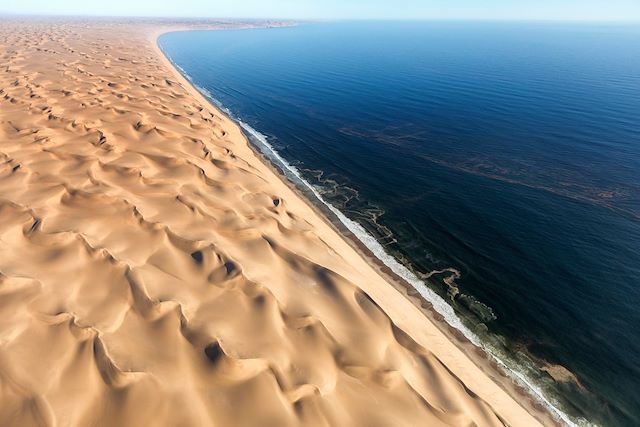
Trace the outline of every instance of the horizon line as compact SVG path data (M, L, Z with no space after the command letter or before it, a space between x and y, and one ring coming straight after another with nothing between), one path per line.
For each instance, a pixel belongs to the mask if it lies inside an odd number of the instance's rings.
M620 19L605 19L601 20L580 18L556 18L496 17L444 17L404 18L400 17L392 18L367 17L315 18L308 17L290 18L279 17L221 16L197 16L179 15L175 16L163 15L135 15L117 14L113 15L103 14L30 13L0 12L0 17L49 18L89 18L120 19L124 18L135 19L166 19L240 21L275 21L298 22L334 22L357 21L362 22L366 21L391 22L432 22L436 21L463 22L529 22L552 23L600 23L640 24L640 18Z

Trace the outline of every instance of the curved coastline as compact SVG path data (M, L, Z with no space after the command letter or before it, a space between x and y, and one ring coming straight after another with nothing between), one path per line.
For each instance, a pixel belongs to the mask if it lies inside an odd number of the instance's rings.
M425 314L432 323L442 332L480 369L520 404L528 412L545 425L552 423L573 426L590 424L584 420L574 421L551 401L538 386L516 367L502 360L500 356L465 325L449 304L408 268L387 252L381 244L359 223L349 218L337 208L326 201L318 191L301 174L296 167L288 163L269 142L265 136L233 114L206 89L198 86L183 68L173 62L160 46L158 40L163 34L185 31L220 31L215 28L210 29L182 27L156 30L149 39L160 58L193 95L205 102L212 108L232 122L241 130L249 148L295 192L351 246L392 285Z

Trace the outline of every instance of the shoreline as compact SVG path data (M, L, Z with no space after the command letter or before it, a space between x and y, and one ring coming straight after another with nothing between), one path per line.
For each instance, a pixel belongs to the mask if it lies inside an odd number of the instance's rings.
M270 140L234 115L165 55L156 40L160 34L176 31L283 26L285 21L39 18L6 20L0 30L6 68L0 74L0 138L3 142L0 169L0 293L5 297L0 309L0 418L8 425L145 425L324 426L419 425L537 426L559 424L550 411L493 359L452 323L445 301L437 300L362 227L337 209L270 145Z
M532 416L544 425L576 425L568 417L545 398L543 394L518 373L512 370L496 356L483 347L481 341L476 344L460 329L448 322L443 315L434 308L433 303L419 293L416 287L386 264L349 228L328 203L317 194L312 194L318 201L313 201L287 174L283 169L251 142L251 137L248 132L238 120L233 118L205 94L200 91L194 82L190 81L160 48L158 39L161 35L174 32L199 31L221 31L225 28L199 28L179 27L157 30L150 35L149 40L156 54L193 96L202 101L240 131L247 146L260 161L267 167L293 192L310 208L352 248L390 285L421 312L424 317L432 324L484 374ZM234 29L273 28L270 26L248 26ZM506 370L510 371L527 385L519 384L517 379L509 375ZM303 184L309 186L310 193L316 193L303 178L299 177ZM280 156L272 147L267 146L275 155ZM276 27L287 27L297 25L293 23Z

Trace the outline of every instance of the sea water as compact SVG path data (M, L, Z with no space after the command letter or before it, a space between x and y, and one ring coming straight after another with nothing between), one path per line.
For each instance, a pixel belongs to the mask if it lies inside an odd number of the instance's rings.
M640 25L630 24L453 22L339 22L301 25L289 28L166 33L160 39L161 48L192 82L242 124L250 139L296 183L304 187L393 270L413 284L449 322L503 363L504 369L566 421L607 425L640 425ZM542 368L546 366L561 372L564 381L555 381Z

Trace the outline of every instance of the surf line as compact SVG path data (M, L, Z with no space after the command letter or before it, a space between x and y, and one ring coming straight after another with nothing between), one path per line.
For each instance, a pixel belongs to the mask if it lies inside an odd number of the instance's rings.
M387 252L381 244L359 223L349 218L341 211L323 198L318 189L304 179L299 170L282 157L274 147L269 143L268 138L245 122L227 108L207 89L198 85L186 71L180 66L160 47L162 52L176 69L211 103L239 125L251 143L283 172L285 176L305 192L311 195L331 212L368 250L386 266L412 286L419 294L433 306L434 310L440 314L450 326L460 331L470 342L490 356L507 375L530 392L531 396L541 403L559 420L571 427L579 427L572 419L553 404L535 384L524 374L515 368L510 366L499 357L490 347L486 345L470 330L465 326L455 312L452 306L430 288L408 268Z

